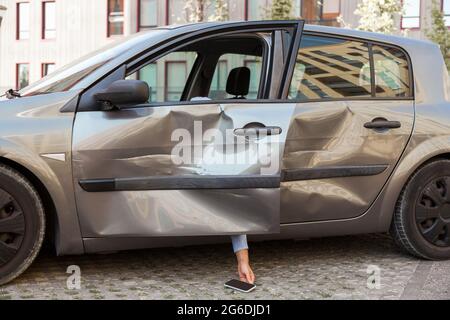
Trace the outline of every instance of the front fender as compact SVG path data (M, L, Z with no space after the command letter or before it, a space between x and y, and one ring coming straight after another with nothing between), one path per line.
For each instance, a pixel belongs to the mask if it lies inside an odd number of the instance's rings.
M63 92L38 96L28 97L0 102L0 156L24 167L34 174L46 188L52 199L55 206L57 222L55 230L56 249L58 254L80 254L84 251L75 202L72 177L71 152L72 126L75 114L71 112L60 112L61 108L78 96L78 92Z

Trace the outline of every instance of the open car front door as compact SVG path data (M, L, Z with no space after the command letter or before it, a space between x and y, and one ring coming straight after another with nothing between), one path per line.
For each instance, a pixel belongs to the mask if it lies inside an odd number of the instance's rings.
M234 23L215 26L213 33L210 27L190 38L185 38L165 52L186 46L196 48L195 43L213 37L225 41L233 37L262 36L266 48L261 50L261 68L247 69L260 71L260 85L255 99L243 99L246 93L239 89L227 88L227 92L243 93L239 98L197 101L190 96L201 74L208 71L202 64L203 52L198 52L197 58L187 78L180 102L152 102L111 111L93 110L85 111L79 106L74 125L73 140L73 162L76 197L83 237L135 237L252 234L279 233L280 217L280 169L286 136L295 105L278 100L283 94L283 83L292 71L296 56L292 49L297 48L304 21L279 22ZM238 67L237 71L228 70L228 77L240 79L226 85L236 86L248 77ZM164 49L153 57L149 57L149 64L164 54ZM126 70L133 69L132 63ZM130 70L123 77L129 76Z

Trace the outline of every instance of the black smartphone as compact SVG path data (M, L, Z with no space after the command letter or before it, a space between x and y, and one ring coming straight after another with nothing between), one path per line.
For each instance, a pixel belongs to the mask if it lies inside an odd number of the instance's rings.
M225 287L242 292L247 293L253 291L256 287L256 285L252 284L233 279L225 283Z

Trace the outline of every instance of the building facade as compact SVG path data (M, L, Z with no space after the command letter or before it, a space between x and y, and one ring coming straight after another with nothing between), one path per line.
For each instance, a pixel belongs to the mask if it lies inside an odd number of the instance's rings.
M45 76L56 68L66 64L86 54L125 36L159 26L191 22L193 18L192 12L185 8L186 0L0 0L0 5L6 8L0 30L0 90L14 88L19 89ZM339 26L338 17L342 17L346 24L355 27L358 23L358 17L353 14L360 0L294 0L293 16L304 18L308 23ZM201 11L203 20L263 20L272 0L224 0L227 8L225 15L217 15L216 0L205 0ZM407 31L408 37L425 38L426 30L429 26L432 0L404 0L406 9L403 17L398 22L400 28ZM161 65L153 66L137 77L146 77L150 83L155 82L154 89L158 86L156 82L167 82L172 74L186 74L189 67L189 61L182 61L183 57L173 57L174 61L166 61ZM444 11L448 17L448 22L450 27L450 0L440 0ZM217 75L218 87L227 79L224 75ZM245 61L248 66L254 68L258 67L254 61ZM173 76L174 82L177 77Z

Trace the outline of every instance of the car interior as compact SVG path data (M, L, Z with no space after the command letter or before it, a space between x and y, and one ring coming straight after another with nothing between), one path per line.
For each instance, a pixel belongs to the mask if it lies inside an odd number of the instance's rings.
M249 99L249 91L251 84L251 80L256 83L255 94L251 98L258 98L262 96L261 86L268 54L270 35L268 41L263 35L255 34L242 34L231 36L223 36L211 39L204 39L188 45L159 57L151 59L144 64L141 69L150 63L154 64L172 54L195 53L195 58L192 67L188 73L182 88L178 101L190 101L213 100L218 98L213 93L213 83L217 77L218 68L221 63L226 66L226 81L219 87L223 86L223 99ZM251 68L247 66L251 62L258 62L258 68ZM234 56L238 58L227 58ZM140 79L138 76L134 78Z

